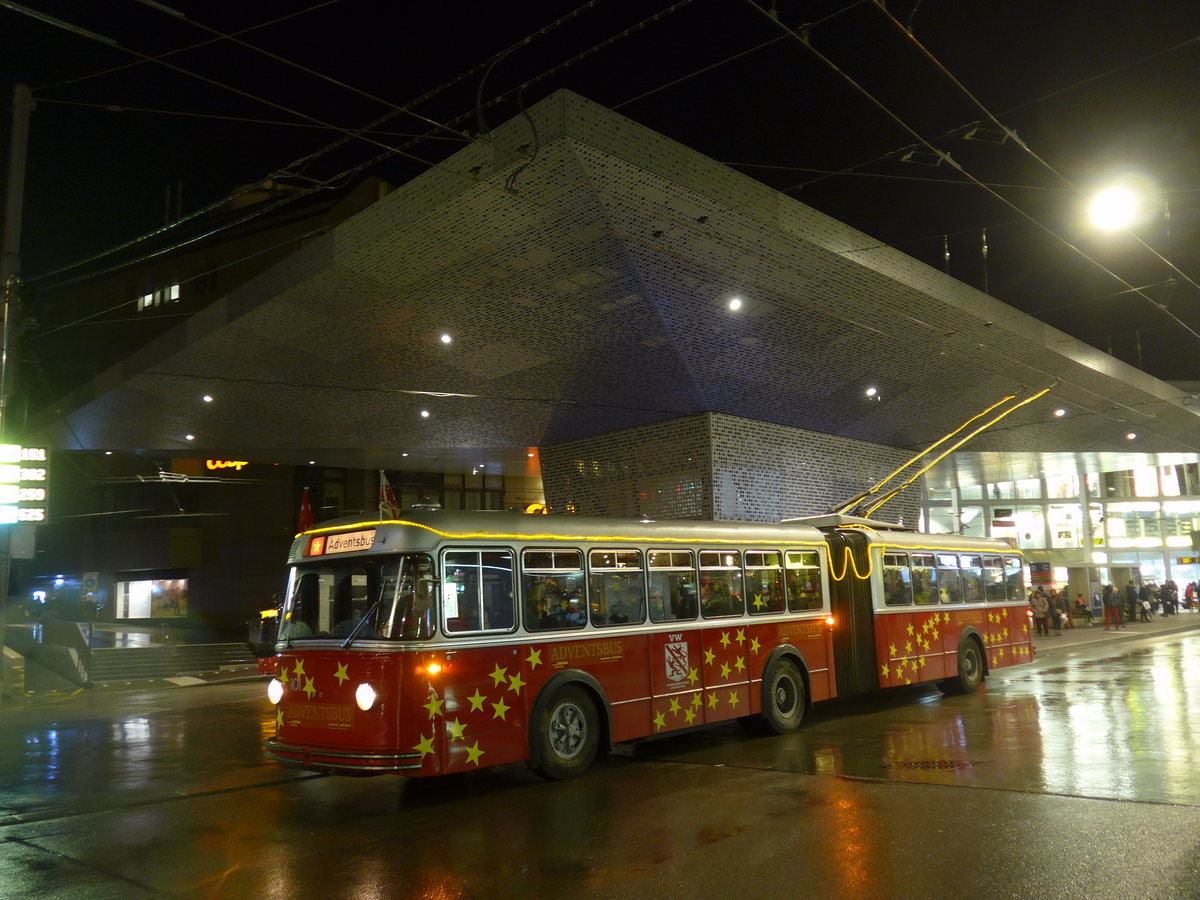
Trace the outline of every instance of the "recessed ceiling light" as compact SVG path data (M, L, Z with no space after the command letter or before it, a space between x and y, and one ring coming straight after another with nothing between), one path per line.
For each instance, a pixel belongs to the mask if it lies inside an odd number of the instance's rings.
M440 337L440 341L444 344L450 344L453 340L451 335L447 333L443 333Z
M732 311L737 311L742 307L743 301L741 297L737 297L735 296L728 301L728 308Z
M874 397L878 394L877 388L873 387L868 387L865 391L865 395L868 397Z
M205 394L202 398L203 402L209 403L213 402L214 398L210 394Z
M315 460L310 460L308 464L311 465L315 465Z
M409 454L407 452L403 452L402 455L402 457L407 457Z
M420 411L420 416L423 418L428 418L430 415L429 411L424 409Z
M1137 438L1137 434L1134 432L1130 432L1125 435L1127 440L1133 440Z
M189 441L191 441L195 439L194 435L189 433L185 435L185 439Z
M1066 415L1066 410L1062 408L1057 408L1059 409L1054 410L1054 415L1057 417L1062 417Z

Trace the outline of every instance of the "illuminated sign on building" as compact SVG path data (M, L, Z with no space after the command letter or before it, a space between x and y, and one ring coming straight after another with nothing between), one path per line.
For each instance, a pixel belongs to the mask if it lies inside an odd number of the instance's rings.
M0 444L0 524L10 524L20 522L46 522L48 513L48 484L49 480L48 451L44 448L34 448L11 444Z
M207 459L205 465L208 470L215 470L229 468L240 471L242 467L249 465L248 461L232 460L223 460Z

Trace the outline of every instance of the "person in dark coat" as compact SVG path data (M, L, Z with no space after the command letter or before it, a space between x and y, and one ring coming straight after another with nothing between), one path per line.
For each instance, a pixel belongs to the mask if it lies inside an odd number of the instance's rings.
M1136 611L1139 603L1138 596L1138 590L1131 582L1127 582L1125 590L1125 602L1126 606L1125 615L1126 621L1131 622L1136 621Z

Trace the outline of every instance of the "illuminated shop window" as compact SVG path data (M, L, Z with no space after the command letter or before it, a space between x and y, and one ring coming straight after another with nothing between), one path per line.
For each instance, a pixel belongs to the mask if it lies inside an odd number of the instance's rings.
M115 614L116 619L161 618L182 618L187 616L187 579L153 580L118 582L116 588L117 603Z

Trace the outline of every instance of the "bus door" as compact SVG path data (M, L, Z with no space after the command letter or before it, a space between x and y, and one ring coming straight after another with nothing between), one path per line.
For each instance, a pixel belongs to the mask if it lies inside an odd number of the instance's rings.
M878 685L874 636L874 615L871 588L868 536L861 531L851 530L826 534L829 551L831 610L834 617L833 642L837 695L846 697L876 689Z

